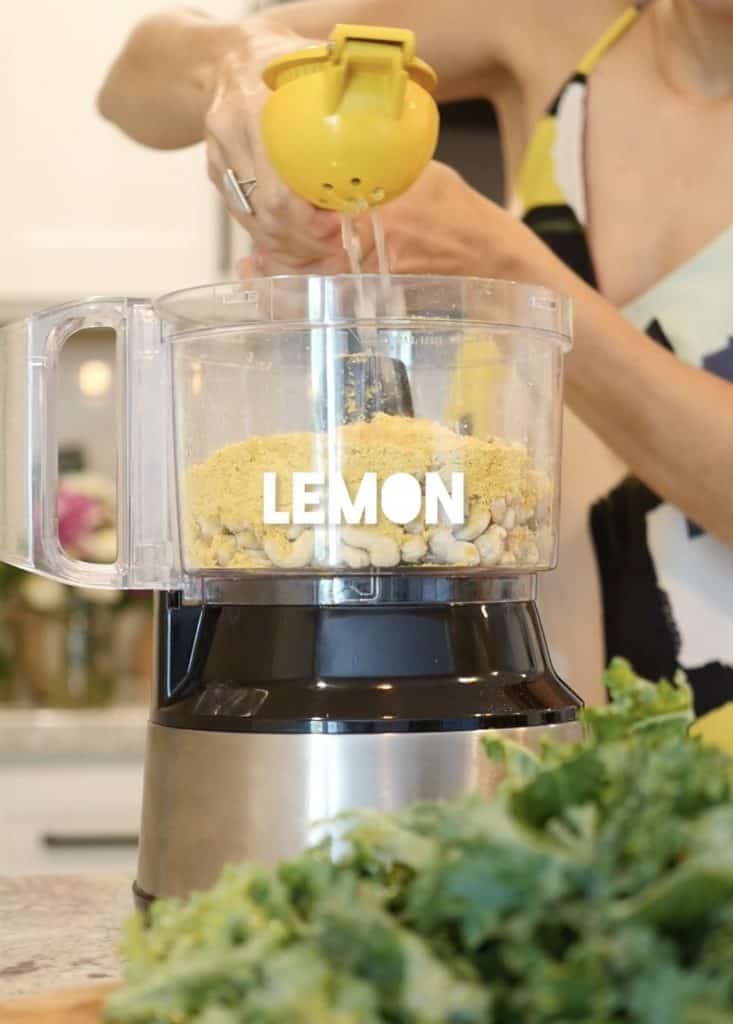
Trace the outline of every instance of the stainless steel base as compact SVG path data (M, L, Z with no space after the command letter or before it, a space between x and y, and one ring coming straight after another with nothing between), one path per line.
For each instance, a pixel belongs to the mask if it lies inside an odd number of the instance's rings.
M330 829L319 823L353 807L396 810L418 800L450 798L474 789L490 794L500 782L500 770L484 755L481 740L493 731L372 734L251 734L186 730L148 725L141 841L137 881L138 888L153 897L183 896L212 884L224 863L245 859L271 864L295 855ZM501 735L534 748L545 735L569 741L579 738L582 728L577 722L539 727L501 730Z

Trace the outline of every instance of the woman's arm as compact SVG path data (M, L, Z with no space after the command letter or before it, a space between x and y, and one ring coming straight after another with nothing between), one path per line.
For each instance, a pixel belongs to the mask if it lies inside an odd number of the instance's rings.
M616 309L562 266L556 284L572 294L575 308L575 347L567 362L566 394L569 405L629 466L654 492L681 509L687 517L733 547L733 384L683 362L629 323Z
M271 58L310 41L326 38L336 23L382 24L413 29L418 37L420 56L435 66L440 80L439 99L450 99L487 94L489 76L500 67L507 18L498 17L501 9L509 6L505 0L452 0L309 0L273 8L240 23L221 21L192 10L165 11L145 18L133 31L108 74L97 100L100 112L138 142L157 148L178 148L202 141L206 117L224 68L238 65L258 75Z
M165 11L148 16L136 25L108 72L97 99L99 112L137 142L159 149L177 149L201 142L204 136L205 117L213 98L222 66L232 61L248 44L247 36L239 25L212 19L208 15L189 10Z
M689 519L733 547L733 384L684 362L632 325L619 311L561 262L530 230L482 198L481 232L484 238L481 274L543 283L573 298L575 345L566 362L565 395L569 406L655 493L682 510Z

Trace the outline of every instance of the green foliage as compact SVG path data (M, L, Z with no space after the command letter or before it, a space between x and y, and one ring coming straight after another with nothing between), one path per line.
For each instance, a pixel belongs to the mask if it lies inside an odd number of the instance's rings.
M473 795L448 803L419 805L395 815L356 812L347 823L346 853L336 858L325 843L272 872L244 865L227 868L214 888L187 901L155 904L149 929L136 919L127 933L127 983L106 1007L108 1024L396 1024L722 1024L733 1019L733 761L686 735L692 716L689 690L684 680L654 685L635 677L628 664L616 660L606 674L612 705L584 712L586 739L574 745L548 744L539 757L493 741L488 754L506 763L507 781L493 800Z

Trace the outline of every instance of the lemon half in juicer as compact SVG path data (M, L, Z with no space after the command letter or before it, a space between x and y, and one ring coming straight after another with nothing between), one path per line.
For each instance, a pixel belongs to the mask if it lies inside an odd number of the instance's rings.
M262 75L272 92L262 113L263 139L270 161L291 190L317 207L342 212L356 212L388 202L410 187L433 156L438 138L439 114L432 95L438 80L432 68L415 56L415 35L408 30L373 27L336 25L327 44L306 48L272 62Z

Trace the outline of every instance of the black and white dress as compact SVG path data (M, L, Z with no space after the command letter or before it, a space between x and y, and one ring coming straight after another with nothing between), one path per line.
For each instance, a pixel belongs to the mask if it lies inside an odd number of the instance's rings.
M652 493L572 414L566 416L566 447L563 470L563 526L558 574L540 587L553 655L581 694L601 670L592 637L596 618L604 656L625 655L639 672L654 680L683 667L692 682L698 713L733 699L733 550L686 519L682 512ZM518 176L513 209L576 272L595 287L596 278L586 236L586 195L584 160L587 79L598 60L636 21L638 9L631 6L590 50L536 127ZM733 229L732 225L699 252L621 311L631 322L683 361L733 382ZM643 403L643 394L629 397Z

